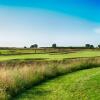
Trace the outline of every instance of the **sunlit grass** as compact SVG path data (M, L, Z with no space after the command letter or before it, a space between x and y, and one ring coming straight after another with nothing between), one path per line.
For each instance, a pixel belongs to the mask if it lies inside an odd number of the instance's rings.
M52 60L62 60L68 58L72 58L85 57L93 57L100 56L100 51L96 51L95 49L95 51L91 50L87 51L79 51L74 53L70 53L66 54L68 53L64 54L63 53L59 53L51 54L53 53L49 54L51 53L41 54L31 54L17 55L9 55L7 56L8 55L4 56L0 56L0 61L10 60L15 59L39 59Z
M14 100L100 100L100 68L95 68L91 69L80 71L66 75L58 77L58 78L50 80L38 86L34 87L31 89L27 91L21 95L16 99Z
M9 100L11 100L12 97L14 97L19 94L31 87L35 85L40 83L41 82L50 78L51 78L67 73L69 73L79 70L91 68L98 67L100 66L100 60L99 58L95 58L93 59L75 59L64 61L62 61L50 62L42 64L43 63L39 64L28 64L30 65L25 64L21 67L19 64L14 67L15 68L11 67L8 67L6 66L2 68L0 68L0 100L5 100L9 98L11 99Z

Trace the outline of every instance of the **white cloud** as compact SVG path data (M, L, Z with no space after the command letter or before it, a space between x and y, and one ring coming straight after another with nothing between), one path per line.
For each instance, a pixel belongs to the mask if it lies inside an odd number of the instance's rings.
M100 35L100 27L95 29L94 30L95 33L99 33Z

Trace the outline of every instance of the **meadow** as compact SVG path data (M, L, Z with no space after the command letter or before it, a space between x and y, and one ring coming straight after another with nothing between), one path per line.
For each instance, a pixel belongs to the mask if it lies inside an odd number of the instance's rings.
M41 60L61 60L69 58L73 58L86 57L96 57L100 56L100 51L98 50L86 50L78 51L68 52L70 51L62 52L64 51L57 53L59 52L51 52L53 53L49 52L51 53L46 52L44 53L42 52L38 53L34 53L34 49L32 54L32 50L29 49L29 54L27 49L25 52L25 50L21 50L20 49L20 53L18 53L19 50L16 50L17 53L14 53L13 55L13 53L9 55L9 52L11 51L5 51L6 53L7 54L1 54L0 59L0 61L4 61L16 59L23 60L31 60L29 59L33 60L31 59L36 60L34 59L38 60L40 59ZM24 51L24 55L23 53ZM4 50L3 52L4 53ZM8 52L8 55L7 53Z
M99 100L98 98L100 98L98 94L100 91L99 85L98 84L100 81L98 77L99 75L96 77L95 84L94 83L92 84L91 81L85 80L88 84L87 85L87 87L85 87L84 80L83 81L81 80L90 77L95 74L100 72L100 51L98 50L71 50L63 50L59 52L59 50L55 50L53 49L51 53L47 50L42 50L47 52L38 52L31 49L25 49L18 49L9 54L12 50L0 50L2 53L0 56L0 100L11 100L15 99L20 100L44 100L44 98L48 98L48 100L57 100L58 97L59 99L60 100L66 100L66 97L70 100L80 100L85 99L83 100L88 100L86 94L86 93L90 95L91 100ZM93 90L95 87L95 91L89 89L88 85L93 85ZM51 86L52 86L52 90L51 91L55 92L53 94L48 92ZM81 83L83 87L79 87L80 88L76 91L75 91L77 86L79 85L81 86ZM41 86L44 91L45 94L41 94L43 93L41 89ZM67 97L65 95L64 92L68 92ZM94 94L97 98L97 99L91 96ZM58 89L62 89L60 91L55 88L58 87ZM78 70L83 70L85 69L86 71L80 71ZM65 90L63 86L67 88ZM87 76L87 73L91 73L89 74ZM83 91L81 94L80 91ZM86 70L87 69L91 69L90 70ZM45 93L45 89L47 89L46 91ZM87 89L88 92L85 91ZM41 99L39 99L40 97L41 95ZM69 82L66 84L64 83ZM61 82L60 83L60 84L57 83ZM51 97L54 96L54 98Z

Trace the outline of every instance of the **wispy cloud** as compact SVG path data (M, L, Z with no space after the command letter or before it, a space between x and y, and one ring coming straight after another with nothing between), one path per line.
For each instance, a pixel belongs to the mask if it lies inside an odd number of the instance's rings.
M95 27L94 32L100 34L100 27L96 28Z

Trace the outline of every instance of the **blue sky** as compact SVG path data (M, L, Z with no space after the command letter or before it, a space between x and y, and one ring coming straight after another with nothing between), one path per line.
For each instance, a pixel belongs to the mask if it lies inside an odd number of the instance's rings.
M17 47L29 46L32 44L36 43L40 46L49 46L53 43L57 43L60 46L80 46L89 43L96 45L100 43L100 0L0 0L0 46L19 46Z

